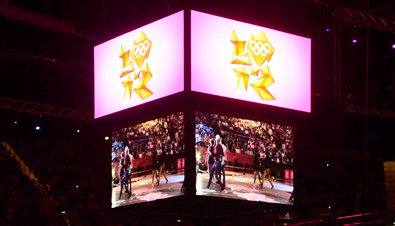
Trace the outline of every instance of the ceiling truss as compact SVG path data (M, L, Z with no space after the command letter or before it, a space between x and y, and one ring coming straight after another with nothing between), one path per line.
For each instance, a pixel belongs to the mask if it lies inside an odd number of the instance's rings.
M82 121L87 122L93 122L94 118L93 113L84 111L81 111L73 109L55 106L48 105L37 103L12 99L0 97L0 108L16 111L47 116L62 118L66 119Z

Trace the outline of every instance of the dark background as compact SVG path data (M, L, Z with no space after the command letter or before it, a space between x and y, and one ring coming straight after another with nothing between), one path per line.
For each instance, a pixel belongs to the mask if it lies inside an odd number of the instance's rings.
M310 0L247 1L221 0L212 1L152 0L89 0L85 1L69 0L44 0L38 1L2 0L0 6L0 97L56 106L93 113L93 46L183 9L189 8L233 19L312 38L312 112L308 114L263 106L244 104L248 111L243 117L281 120L296 125L297 132L299 172L311 172L311 185L321 191L323 185L318 185L320 179L332 173L334 178L342 171L356 172L361 180L355 180L356 187L363 187L365 191L377 182L370 182L372 169L382 170L382 160L395 160L393 140L395 123L395 49L391 48L395 41L395 25L363 20L360 12L368 12L376 19L380 17L393 22L395 18L395 2L391 0L345 0L328 0L324 1ZM76 119L64 119L6 109L2 106L0 110L0 140L8 141L31 136L49 136L68 137L85 146L99 145L109 147L103 137L110 134L112 128L130 122L138 122L146 119L125 119L127 114L134 114L139 118L143 115L139 110L180 108L188 111L187 102L175 103L183 98L176 95L164 101L149 104L145 107L110 116L108 120L99 120L95 122L87 122ZM207 102L213 106L219 103L222 111L239 116L231 101L213 97ZM188 97L199 107L207 96L188 93ZM156 113L146 116L147 120L166 113ZM369 115L364 114L363 107L372 108ZM34 129L37 123L42 125L39 132ZM330 162L332 168L323 167ZM352 43L352 38L357 38L357 43ZM301 188L308 185L301 181ZM76 134L78 127L82 133ZM333 180L325 183L333 185Z

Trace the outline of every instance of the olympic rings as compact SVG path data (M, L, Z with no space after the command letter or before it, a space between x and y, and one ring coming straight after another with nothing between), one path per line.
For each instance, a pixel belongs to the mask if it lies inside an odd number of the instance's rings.
M133 53L138 59L140 56L144 56L150 45L148 40L146 40L142 43L137 44L139 45L134 45L133 48Z
M271 47L269 43L264 43L264 45L261 41L255 42L257 41L253 40L250 43L250 47L253 51L255 55L262 55L260 56L264 57L271 51Z

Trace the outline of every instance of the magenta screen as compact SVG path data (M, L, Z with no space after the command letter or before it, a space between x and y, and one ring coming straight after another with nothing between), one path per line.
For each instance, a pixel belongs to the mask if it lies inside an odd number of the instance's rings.
M184 91L184 13L181 11L113 39L94 47L94 110L95 118L99 118L106 115L136 106L180 92Z
M191 87L192 91L215 95L300 111L305 112L311 112L311 39L279 31L245 23L195 11L191 11Z

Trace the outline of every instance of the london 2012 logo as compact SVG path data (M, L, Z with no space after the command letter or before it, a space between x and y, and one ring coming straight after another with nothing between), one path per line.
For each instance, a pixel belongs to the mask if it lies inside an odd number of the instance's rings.
M132 90L134 90L143 100L154 93L146 87L148 83L152 77L152 74L147 62L151 49L152 43L142 31L141 31L138 37L137 42L135 39L132 46L130 50L125 50L122 45L119 56L122 60L120 79L123 86L125 88L123 102L125 104L131 100L132 96ZM134 63L137 67L137 70L135 70Z
M231 37L231 42L235 45L235 49L232 56L231 64L245 65L234 69L238 79L235 94L239 94L247 92L249 81L250 75L258 77L259 78L250 84L262 100L275 100L274 96L266 88L275 82L269 68L268 64L262 66L266 61L269 63L271 59L274 52L274 48L265 35L261 29L256 36L251 36L247 44L245 40L239 40L234 30ZM249 73L245 67L251 67L251 72ZM255 63L253 67L253 65L250 59L250 55L253 60ZM261 73L262 77L259 77ZM246 52L245 47L247 50Z

